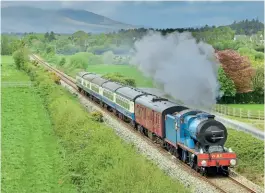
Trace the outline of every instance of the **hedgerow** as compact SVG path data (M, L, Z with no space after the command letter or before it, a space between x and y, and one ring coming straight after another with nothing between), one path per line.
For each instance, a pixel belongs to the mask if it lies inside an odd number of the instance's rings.
M159 169L152 163L137 153L135 149L130 145L124 142L114 133L112 129L97 121L80 105L75 97L71 95L53 82L50 74L40 67L39 68L32 65L26 65L25 68L31 77L32 76L38 86L40 93L44 99L46 107L50 115L55 133L63 148L60 152L62 157L68 165L69 173L61 182L62 183L69 181L76 186L78 192L153 192L188 192L180 183L173 180Z
M136 83L134 79L130 78L127 77L119 73L108 73L104 75L103 74L103 78L105 78L115 82L118 82L122 84L134 87L136 86Z

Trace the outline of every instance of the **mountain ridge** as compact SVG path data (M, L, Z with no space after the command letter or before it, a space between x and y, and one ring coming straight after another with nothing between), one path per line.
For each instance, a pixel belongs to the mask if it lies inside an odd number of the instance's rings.
M1 7L2 27L2 33L11 32L15 33L22 32L34 32L41 33L49 31L53 31L59 33L72 33L78 30L82 30L88 32L94 33L111 31L115 31L121 29L137 28L137 26L132 25L113 20L109 18L89 11L78 9L61 9L55 10L38 8L27 6L14 6L10 7Z

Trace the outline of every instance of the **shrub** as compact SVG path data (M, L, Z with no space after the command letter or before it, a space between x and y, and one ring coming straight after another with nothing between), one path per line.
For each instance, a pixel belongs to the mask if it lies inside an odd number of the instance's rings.
M255 54L255 60L264 60L264 53L258 52L256 53Z
M57 74L53 72L50 73L52 79L56 84L60 85L61 84L60 81L61 80L59 76L55 75Z
M89 114L91 115L93 120L99 122L103 122L103 114L101 112L97 111L94 111Z
M20 49L14 52L13 56L15 63L15 64L18 69L23 69L23 68L27 61L28 63L29 59L27 52L23 47L22 49Z
M65 65L66 61L65 57L61 58L61 59L59 63L60 67L61 66Z
M106 74L102 77L108 79L112 81L121 83L122 84L134 87L136 86L136 83L134 79L130 78L128 78L124 76L119 73L110 73Z
M86 69L88 64L88 58L83 55L84 54L79 53L77 54L76 54L70 57L70 62L69 64L71 67L78 68Z

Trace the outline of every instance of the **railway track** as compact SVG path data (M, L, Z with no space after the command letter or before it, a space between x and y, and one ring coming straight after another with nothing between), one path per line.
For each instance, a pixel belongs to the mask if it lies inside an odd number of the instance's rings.
M225 193L238 193L236 192L245 193L243 192L257 193L261 191L255 190L240 182L234 178L230 176L226 177L221 176L215 177L208 177L202 176L189 167L188 165L177 159L176 158L176 163L181 164L183 169L185 168L185 170L196 177L201 179L207 183L211 185L217 189L217 191ZM157 144L156 144L147 137L143 135L133 128L129 124L125 122L120 120L119 118L109 111L101 106L101 105L92 100L83 93L80 94L95 105L102 109L103 111L113 118L119 121L120 125L121 124L132 131L138 136L143 139L148 143L151 145L156 147L164 156L171 157L169 153L159 145ZM63 81L70 86L76 91L79 93L78 89L75 83L75 79L67 75L51 66L47 63L41 60L38 56L34 55L30 56L39 63L43 65L51 71L56 73L60 78Z

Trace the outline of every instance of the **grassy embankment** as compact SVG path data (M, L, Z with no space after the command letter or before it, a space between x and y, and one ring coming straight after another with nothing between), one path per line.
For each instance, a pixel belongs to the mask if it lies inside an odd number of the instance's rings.
M236 152L238 160L238 164L235 169L237 172L245 176L252 181L260 185L264 186L264 142L255 138L250 135L240 131L237 131L233 129L228 129L228 139L225 145L227 147L231 147L234 152Z
M236 131L232 129L229 129L229 137L227 142L225 146L227 147L231 147L237 154L239 162L238 166L236 167L236 171L237 171L248 178L256 183L260 184L264 184L264 174L263 176L264 170L264 147L263 142L243 132ZM132 77L136 79L136 82L140 80L134 77L138 77L135 74L132 70L129 70L130 66L110 65L89 65L88 67L89 71L100 73L119 72L123 72L129 74L128 77ZM75 76L74 70L76 73L79 69L70 68L72 69L70 75ZM141 84L142 80L141 79L146 79L141 75L140 82L138 82L137 86L145 86ZM66 71L70 64L65 65L65 67L61 67Z
M35 88L30 86L22 87L4 87L2 89L2 192L10 193L43 192L74 192L74 188L71 183L67 182L63 184L58 183L62 176L66 174L66 163L59 154L60 148L57 142L47 111L44 106L42 98L37 94ZM16 69L11 56L2 56L2 86L7 82L12 82L17 83L26 81L31 82L27 74Z
M47 126L49 119L41 117L35 118L34 116L40 115L37 111L41 109L39 105L35 104L26 111L22 110L26 103L30 103L29 98L24 98L25 103L19 100L20 105L19 111L20 116L11 111L8 119L20 118L22 111L25 118L23 128L17 130L28 133L22 144L16 145L19 147L28 147L30 153L37 152L42 156L38 163L34 155L27 161L28 155L23 149L20 153L16 148L12 154L18 158L10 164L10 159L11 155L6 156L4 164L17 168L25 167L29 170L24 169L21 175L13 170L5 170L3 185L21 190L22 185L26 192L41 192L39 189L32 189L36 188L35 181L44 178L48 181L39 182L40 186L50 186L54 183L60 189L44 189L42 192L145 192L189 192L180 183L172 179L165 174L152 163L137 153L135 149L130 145L124 142L116 135L112 129L94 120L79 103L75 97L71 95L61 87L54 84L51 79L51 75L44 70L32 65L27 65L26 70L31 76L38 87L38 92L44 101L44 105L48 111L52 124ZM52 171L58 171L58 175L52 175L34 167L48 168ZM11 146L10 139L5 141L6 145L3 145L3 150L10 151ZM19 132L13 132L10 136L20 142ZM50 155L43 154L42 149L55 152ZM10 181L14 179L16 174L18 186L14 185ZM29 124L32 120L39 121L39 126ZM47 139L43 133L46 132L53 141ZM56 164L56 160L52 155L58 158L60 164ZM47 125L41 123L42 120L48 121ZM5 181L8 175L9 181ZM13 128L9 127L6 132ZM39 133L34 130L40 129ZM13 190L7 192L18 192ZM9 98L10 102L14 100ZM22 177L26 175L28 178ZM64 191L61 187L65 187Z

